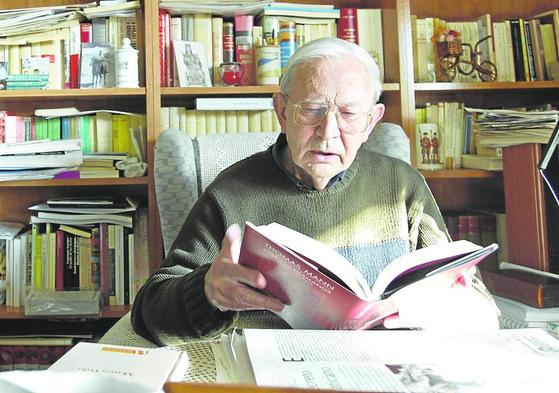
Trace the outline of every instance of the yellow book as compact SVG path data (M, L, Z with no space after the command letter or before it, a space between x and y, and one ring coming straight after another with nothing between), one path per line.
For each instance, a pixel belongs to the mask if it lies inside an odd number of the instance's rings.
M204 135L207 133L206 124L206 112L204 111L196 111L196 136L199 136Z
M187 132L187 125L186 108L184 107L180 107L178 112L179 116L179 129L186 134Z
M113 141L112 118L112 114L108 112L97 112L95 115L95 123L97 147L95 151L100 152L113 152Z
M248 131L251 132L260 132L262 131L261 126L260 111L248 111Z
M223 17L212 17L211 24L212 22L212 45L213 79L214 85L217 85L220 80L220 77L218 72L219 66L223 61Z
M532 79L530 72L528 54L527 44L523 18L518 19L519 23L520 37L521 42L522 54L524 66L524 70L525 80L527 81L531 81Z
M124 114L113 114L112 118L113 122L113 146L114 152L125 152L131 155L132 151L129 128L130 128L130 115Z
M224 111L216 111L216 132L220 134L225 133L226 131L226 115Z
M212 14L198 14L194 14L193 24L194 26L194 41L201 42L203 43L208 67L210 75L213 75L213 64L212 21Z
M226 111L225 110L226 122L226 132L229 133L234 133L238 132L237 123L237 118L236 111L230 110Z
M249 124L248 111L244 110L237 111L237 132L242 133L249 132Z
M276 114L275 111L271 111L272 113L272 131L275 132L280 132L281 130L281 126L278 119Z
M21 61L19 55L19 46L17 45L12 45L8 46L8 74L21 74Z
M269 132L273 131L273 115L275 114L273 110L265 110L260 113L261 125L261 131L264 132Z
M39 289L43 289L42 282L42 238L40 226L39 224L32 224L32 259L33 269L32 273L33 277L33 284L34 288Z
M197 133L197 118L196 120L197 115L196 110L191 109L187 109L185 114L186 118L186 134L192 139L196 137Z
M206 134L213 134L217 133L217 120L216 111L211 110L213 111L205 111L206 127Z
M549 65L557 63L558 55L556 44L554 32L554 26L551 24L540 24L541 33L545 60L548 77L548 79L551 79L549 71Z
M58 227L58 231L59 230L79 236L85 238L91 238L91 232L88 231L83 229L68 225L64 224L62 224Z

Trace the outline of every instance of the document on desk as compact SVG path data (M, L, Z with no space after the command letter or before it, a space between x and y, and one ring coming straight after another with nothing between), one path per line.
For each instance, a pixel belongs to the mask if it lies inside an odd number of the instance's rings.
M462 392L501 391L548 391L555 389L557 382L554 376L559 366L559 341L543 330L535 329L502 330L489 333L456 336L417 331L351 331L246 329L232 334L229 342L240 381L246 383L255 383L260 386L272 386L361 391L404 392L458 391Z

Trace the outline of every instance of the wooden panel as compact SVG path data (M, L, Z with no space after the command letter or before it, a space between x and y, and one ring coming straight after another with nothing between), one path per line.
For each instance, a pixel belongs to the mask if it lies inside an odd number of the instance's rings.
M450 21L470 20L475 19L484 13L490 13L495 21L507 18L524 17L546 11L558 7L557 1L541 1L509 0L505 1L487 0L451 1L443 0L410 0L411 13L421 17L434 16L443 17Z
M428 184L441 210L446 211L463 210L473 208L497 210L502 210L504 206L503 193L503 183L500 177L478 178L459 178L449 179L433 177L427 179Z
M541 150L539 144L526 144L503 148L505 199L505 204L507 215L507 230L508 252L510 262L515 263L545 271L549 271L549 261L547 249L546 219L543 186L543 182L537 169L537 164L540 158Z

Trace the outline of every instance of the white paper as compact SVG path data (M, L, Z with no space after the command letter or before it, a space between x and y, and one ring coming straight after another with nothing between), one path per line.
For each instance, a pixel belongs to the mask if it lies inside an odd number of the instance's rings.
M559 342L545 331L537 329L503 330L475 335L451 336L437 335L419 331L323 331L301 330L254 330L248 329L243 332L256 384L270 386L327 388L349 390L404 391L416 392L437 391L462 392L513 391L554 391L556 387L555 373L559 364Z

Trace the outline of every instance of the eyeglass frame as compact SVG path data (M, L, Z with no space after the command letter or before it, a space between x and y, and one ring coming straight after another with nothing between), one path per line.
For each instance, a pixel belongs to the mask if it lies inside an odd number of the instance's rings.
M292 103L291 105L293 109L292 119L294 123L300 126L307 127L317 127L327 116L332 108L336 108L334 113L339 126L340 122L338 117L340 110L338 105L331 105L324 102L316 101L306 101L304 100L297 103ZM301 104L305 102L326 105L327 110L317 123L313 125L300 124L295 118L296 109L301 107ZM348 132L340 128L340 131L346 134L351 135L357 135L361 134L367 130L370 125L373 113L374 108L377 103L373 103L371 107L367 112L363 112L362 114L368 117L367 123L363 130L356 132ZM281 94L287 99L292 98L287 94Z

